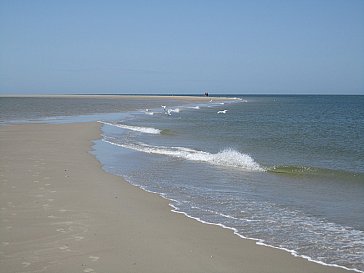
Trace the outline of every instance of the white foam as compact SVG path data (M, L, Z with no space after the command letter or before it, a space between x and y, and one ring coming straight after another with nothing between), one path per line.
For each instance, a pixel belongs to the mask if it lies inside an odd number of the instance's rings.
M242 169L249 171L265 171L259 164L255 162L253 158L246 154L244 154L229 148L215 154L183 147L175 147L155 146L149 145L142 143L125 143L121 144L110 141L106 139L102 139L107 143L118 146L146 153L153 154L165 155L177 158L180 158L193 161L199 161L209 163L215 165L227 167L234 167Z
M170 109L169 108L170 112L179 113L180 112L180 108L176 108L174 109Z
M232 227L227 226L221 223L215 223L203 220L201 218L192 216L186 212L182 211L177 207L170 203L170 207L172 207L172 212L182 214L189 218L196 220L199 222L210 225L213 225L221 227L225 229L232 230L234 234L243 239L246 239L255 241L257 245L259 245L281 250L288 252L295 257L300 257L312 262L326 266L335 267L344 269L357 272L363 273L364 272L360 270L355 268L351 268L335 264L324 263L324 262L316 260L308 256L304 255L299 255L296 251L282 247L277 247L272 245L266 244L263 240L256 238L251 237L247 237L239 233L237 229Z
M107 125L116 127L133 131L142 132L140 133L155 134L160 134L161 132L161 130L154 128L145 127L133 126L122 124L116 124L107 122L99 121L97 122Z
M145 109L141 109L138 111L142 112L147 115L153 115L156 113L151 110L152 109L147 108Z
M301 255L297 253L297 251L283 247L279 247L271 245L267 243L262 239L257 238L249 236L245 236L239 232L237 228L231 227L223 224L223 223L207 221L183 211L178 207L181 203L181 202L168 196L164 193L159 192L148 189L147 187L134 182L127 176L123 175L124 179L130 183L130 184L150 193L156 194L167 200L172 201L168 204L172 208L171 211L175 213L181 214L189 218L208 225L218 226L222 228L230 230L237 236L244 239L255 241L256 244L259 245L288 252L295 257L300 257L309 261L322 265L331 267L340 268L351 271L362 273L364 273L364 271L360 270L356 268L348 267L340 265L333 263L327 263L315 259L306 255ZM227 218L243 220L248 222L253 221L260 221L258 220L245 219L237 218L233 217L229 215L218 213L222 216ZM124 147L121 144L113 143L104 139L102 141L109 143L113 145ZM179 147L174 147L182 150L191 151L196 151L188 148Z
M332 267L340 268L352 271L363 273L364 272L360 270L355 268L350 268L348 267L330 263L327 263L317 260L305 255L300 255L294 250L282 247L278 247L265 243L264 240L256 238L250 237L245 236L239 233L239 232L236 228L227 226L221 223L216 223L203 220L199 217L195 217L183 211L182 211L176 206L169 202L169 206L173 208L172 209L171 211L176 213L185 215L187 217L198 221L204 224L212 225L217 226L233 231L234 234L243 239L246 239L255 241L257 245L263 246L285 251L289 253L293 256L296 257L300 257L309 261L312 262L322 265ZM155 192L150 191L150 192L158 194L159 193ZM164 199L169 199L165 197L161 195Z
M200 109L200 106L192 106L187 108L192 109L196 109L196 110Z
M171 109L165 109L164 107L165 114L169 115L169 116L173 113L179 113L180 111L180 109L179 108Z

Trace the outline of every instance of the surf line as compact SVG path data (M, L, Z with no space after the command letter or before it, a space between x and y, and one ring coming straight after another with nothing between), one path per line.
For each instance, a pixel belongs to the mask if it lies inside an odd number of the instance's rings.
M159 129L147 127L132 126L123 124L117 124L101 121L97 121L100 123L111 126L116 127L123 129L125 129L142 133L153 134L160 134L161 132L161 130Z

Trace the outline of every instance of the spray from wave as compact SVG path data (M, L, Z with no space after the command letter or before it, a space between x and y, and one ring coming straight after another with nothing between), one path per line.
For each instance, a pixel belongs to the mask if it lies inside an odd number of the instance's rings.
M178 108L174 109L166 109L164 110L166 115L170 115L169 116L173 114L171 113L179 113L180 111L180 109Z
M145 127L133 126L122 124L116 124L107 122L99 121L97 122L107 125L116 127L133 131L142 132L140 133L155 134L160 134L161 132L161 130L154 128Z
M144 113L148 115L154 115L154 112L150 111L149 109L145 109Z
M214 154L202 151L200 151L183 147L174 147L156 146L148 145L144 143L116 143L108 139L103 139L103 141L113 145L146 153L170 156L172 157L186 159L186 160L195 161L205 162L214 165L226 167L234 167L242 169L248 171L265 171L259 164L255 162L253 158L246 154L241 153L232 149L226 149Z

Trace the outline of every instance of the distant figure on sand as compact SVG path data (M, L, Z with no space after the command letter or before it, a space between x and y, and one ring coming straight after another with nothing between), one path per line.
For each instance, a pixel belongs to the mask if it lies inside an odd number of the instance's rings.
M209 96L208 92L205 92L204 94L207 98Z

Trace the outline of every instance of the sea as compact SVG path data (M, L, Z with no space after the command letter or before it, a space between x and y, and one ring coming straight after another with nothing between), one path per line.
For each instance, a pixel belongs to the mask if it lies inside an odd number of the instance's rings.
M168 199L172 210L204 223L216 225L232 230L237 236L254 240L259 244L287 251L294 255L322 264L345 268L364 273L364 96L252 95L228 96L218 98L214 97L204 101L187 101L157 98L150 100L144 99L38 98L0 98L0 124L37 122L60 123L96 121L103 125L100 139L95 141L92 152L101 163L105 171L124 177L129 183Z

